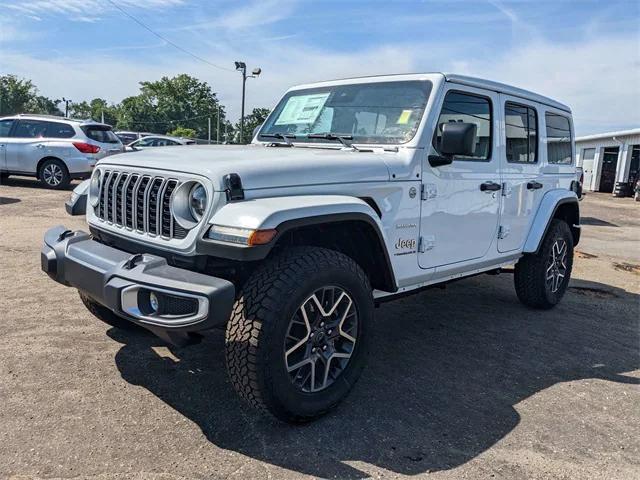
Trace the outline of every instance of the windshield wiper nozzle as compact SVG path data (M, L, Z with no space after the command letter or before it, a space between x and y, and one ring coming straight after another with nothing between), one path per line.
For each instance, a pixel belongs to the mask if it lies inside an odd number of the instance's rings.
M284 145L292 147L293 145L291 141L289 140L293 139L297 139L296 135L291 134L273 133L264 133L266 134L261 134L259 135L260 137L271 138L279 139L284 141L286 143L282 144L277 144L275 145L280 145L284 146Z

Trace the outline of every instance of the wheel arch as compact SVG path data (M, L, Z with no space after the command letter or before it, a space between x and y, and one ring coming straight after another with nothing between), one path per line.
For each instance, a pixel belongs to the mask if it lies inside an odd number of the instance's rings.
M316 195L312 196L276 197L229 203L216 212L210 220L211 224L259 230L266 229L275 229L277 233L274 239L268 244L250 247L208 240L205 235L197 242L197 252L215 257L239 261L260 261L289 247L304 245L322 247L338 251L352 257L367 274L374 288L392 292L397 290L395 276L387 248L379 215L367 201L355 197L335 195Z
M573 191L563 190L553 190L546 193L541 202L528 235L523 249L523 253L537 253L548 230L553 219L559 219L565 221L570 228L575 246L579 243L581 231L580 223L579 202L578 198Z

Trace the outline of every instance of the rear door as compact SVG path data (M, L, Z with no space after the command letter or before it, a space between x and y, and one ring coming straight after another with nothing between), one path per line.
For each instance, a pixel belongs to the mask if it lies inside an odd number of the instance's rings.
M498 251L502 253L517 250L523 246L535 212L546 189L541 175L540 134L540 113L535 103L500 93L500 111L502 118L501 138L504 143L505 148L501 150L502 200L500 210L500 225L498 233Z
M453 264L483 258L489 251L496 235L500 200L499 159L494 146L497 130L495 118L495 106L498 102L497 93L456 85L446 85L433 140L433 148L438 151L440 134L444 123L455 122L474 123L477 127L475 152L472 156L454 158L452 164L435 168L430 166L426 154L423 166L423 176L424 200L422 206L421 231L422 243L419 256L420 268L442 267L441 271L456 268Z

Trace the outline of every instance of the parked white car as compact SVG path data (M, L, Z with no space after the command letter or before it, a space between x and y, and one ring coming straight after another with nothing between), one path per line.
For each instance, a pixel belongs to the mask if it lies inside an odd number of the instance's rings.
M306 422L330 410L347 395L361 373L370 344L374 305L435 285L515 265L515 291L528 308L550 309L562 299L571 275L574 247L581 238L571 109L555 100L507 85L458 75L412 74L349 79L298 86L289 90L257 133L252 145L153 150L101 160L90 181L86 213L90 233L55 227L46 233L42 256L42 269L58 282L77 288L86 307L100 319L116 327L140 324L171 343L184 344L213 328L226 325L226 364L233 386L249 404L288 422Z
M3 179L13 174L37 177L46 187L58 189L67 187L72 179L83 179L89 177L97 161L106 156L124 151L123 145L113 132L110 126L94 122L46 115L18 115L9 117L0 118L0 174Z
M170 146L189 145L195 144L194 140L177 137L158 135L149 135L132 142L126 146L127 151L135 151L149 148Z
M115 133L124 145L127 145L136 140L148 136L153 135L153 133L144 132L124 131L117 131L113 133Z

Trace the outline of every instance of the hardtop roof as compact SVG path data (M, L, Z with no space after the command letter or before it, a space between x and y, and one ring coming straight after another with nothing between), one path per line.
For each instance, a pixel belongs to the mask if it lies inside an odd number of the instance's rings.
M334 85L347 84L351 82L360 83L365 83L369 80L373 80L377 82L390 81L427 80L431 77L439 77L448 82L472 87L485 89L537 102L543 104L571 113L570 107L551 98L520 88L502 83L480 78L451 73L433 72L426 72L424 73L390 74L345 78L295 86L288 90L294 90Z

